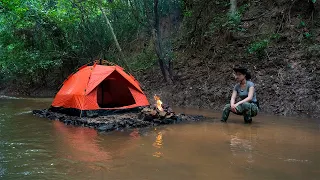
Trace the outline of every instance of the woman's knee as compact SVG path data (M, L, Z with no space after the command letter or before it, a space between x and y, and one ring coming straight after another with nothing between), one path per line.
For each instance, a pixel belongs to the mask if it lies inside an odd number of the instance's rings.
M223 110L231 110L231 105L229 104L227 104L225 105Z
M246 102L242 104L241 103L242 108L244 111L251 110L252 105L251 104L251 103Z
M257 105L252 105L251 110L251 116L253 117L257 115L259 110L258 109Z

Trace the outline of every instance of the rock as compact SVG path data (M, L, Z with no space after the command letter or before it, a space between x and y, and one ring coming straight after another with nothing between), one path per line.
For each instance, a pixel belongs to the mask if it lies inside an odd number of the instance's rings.
M92 118L98 117L99 116L98 112L94 111L87 111L86 113L87 117Z
M172 113L169 114L164 117L168 119L169 119L175 115Z
M125 121L121 121L120 120L119 125L124 126L125 125Z
M165 118L166 114L168 113L164 111L160 111L162 112L159 112L159 116L162 118Z
M156 110L153 110L149 112L150 115L155 116L158 114Z
M149 108L145 108L141 111L144 112L150 112L154 109Z
M113 123L112 125L111 123L109 124L103 125L98 127L97 130L100 131L110 131L114 129Z
M42 113L42 111L40 110L33 110L32 112L35 116L36 114L41 115Z
M72 120L68 119L63 121L64 123L65 124L70 125L68 124L72 124Z
M51 114L50 113L47 117L48 119L53 120L59 119L55 116L56 115Z
M141 119L144 121L151 121L155 118L151 115L147 114Z

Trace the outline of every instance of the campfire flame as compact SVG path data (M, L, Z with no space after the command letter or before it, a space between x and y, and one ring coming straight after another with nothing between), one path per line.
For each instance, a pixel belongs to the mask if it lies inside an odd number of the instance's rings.
M155 95L154 98L156 102L156 106L159 111L163 111L162 105L162 101L161 101L159 96Z

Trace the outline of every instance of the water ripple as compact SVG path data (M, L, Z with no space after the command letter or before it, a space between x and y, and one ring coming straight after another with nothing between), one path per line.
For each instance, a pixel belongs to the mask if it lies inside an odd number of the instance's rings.
M13 96L0 95L0 99L21 99L23 98L11 97Z
M32 112L30 109L29 111L19 112L21 113L17 113L14 115L20 115L31 114Z
M306 163L311 163L311 161L310 160L306 160L292 159L287 159L283 161L288 162L293 162Z

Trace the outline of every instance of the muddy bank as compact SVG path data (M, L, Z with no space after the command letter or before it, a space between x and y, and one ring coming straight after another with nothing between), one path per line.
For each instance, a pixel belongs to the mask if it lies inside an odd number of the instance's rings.
M309 62L304 54L297 58L293 56L295 53L290 54L282 53L281 56L277 54L277 49L270 50L270 57L271 61L250 61L253 59L243 60L239 60L248 66L252 73L258 99L260 103L261 112L271 114L285 116L294 116L312 118L320 118L320 65L314 57ZM174 85L169 85L155 76L161 76L159 68L155 68L141 78L141 85L142 83L149 98L155 94L159 94L164 102L179 107L209 109L213 111L221 111L226 103L229 103L233 88L236 83L233 77L232 66L240 62L231 60L227 62L220 61L218 58L210 59L202 56L200 52L192 57L187 57L176 64L175 69L176 75ZM287 59L289 55L291 60Z
M225 104L229 102L235 82L233 75L232 67L237 64L242 64L248 67L252 74L252 81L256 84L257 97L260 102L262 112L270 114L314 118L320 118L320 23L320 11L315 11L313 16L313 11L309 9L309 2L299 1L290 2L286 0L275 3L270 1L252 2L248 8L243 14L243 19L250 19L239 24L243 31L230 31L225 28L214 31L210 30L210 25L218 26L217 22L212 22L221 11L213 0L205 4L192 2L191 11L200 13L196 16L191 17L195 23L195 34L191 34L190 41L179 41L175 54L177 58L174 62L174 81L173 86L163 82L160 69L156 66L139 78L150 98L155 93L162 97L163 101L181 107L212 109L214 111L222 111ZM246 5L244 1L239 1L238 6ZM308 24L303 28L299 27L302 22ZM318 1L314 5L317 9L320 5ZM306 37L306 32L310 33L313 37ZM265 46L261 46L261 42L267 42ZM259 16L259 14L266 14L266 16ZM256 48L252 53L252 49Z
M201 121L205 120L204 116L193 115L177 114L165 115L163 116L155 114L147 113L143 112L143 108L140 112L127 112L123 113L111 114L103 116L94 117L90 118L91 117L85 117L71 116L56 112L51 111L47 109L43 109L39 110L33 110L34 115L42 118L46 118L50 120L56 120L62 122L67 125L71 125L85 127L93 128L100 132L106 132L113 131L126 130L134 128L148 128L168 124L187 123Z

